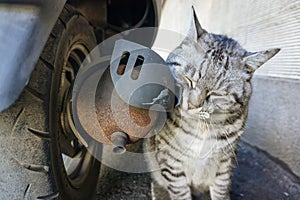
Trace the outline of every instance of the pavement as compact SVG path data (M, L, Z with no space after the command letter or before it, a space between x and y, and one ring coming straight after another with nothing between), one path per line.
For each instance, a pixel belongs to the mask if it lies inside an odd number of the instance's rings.
M240 142L239 147L237 161L237 165L234 171L231 192L231 200L300 200L300 178L292 174L288 168L279 161L271 157L265 153L251 146L244 142ZM101 171L97 188L97 199L106 200L144 200L151 199L150 182L151 182L149 173L140 173L140 174L121 172L102 165Z

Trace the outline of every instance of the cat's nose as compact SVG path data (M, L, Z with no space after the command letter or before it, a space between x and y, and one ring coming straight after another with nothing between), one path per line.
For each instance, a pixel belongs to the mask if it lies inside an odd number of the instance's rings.
M193 104L190 102L189 101L188 106L189 111L190 109L194 109L199 108Z
M202 90L196 89L195 89L188 91L190 92L188 98L188 109L194 109L198 108L202 106L204 102L204 95L203 97L204 93L200 91Z

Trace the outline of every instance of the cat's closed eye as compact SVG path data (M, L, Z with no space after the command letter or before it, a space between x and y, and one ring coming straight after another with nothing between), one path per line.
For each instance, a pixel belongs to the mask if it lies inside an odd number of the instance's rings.
M181 64L177 62L167 62L167 65L170 65L168 66L172 65L177 66L181 66Z
M208 100L212 98L210 97L218 97L226 95L227 94L215 91L209 91L211 92L207 92L206 99Z
M221 101L221 100L229 102L234 102L235 100L233 96L234 95L229 94L225 92L221 92L211 91L212 92L208 92L206 98L206 100L217 101Z
M236 101L233 95L228 94L226 95L211 94L208 101L209 101L215 105L215 106L219 108L217 109L226 110L230 108L230 107L236 103Z

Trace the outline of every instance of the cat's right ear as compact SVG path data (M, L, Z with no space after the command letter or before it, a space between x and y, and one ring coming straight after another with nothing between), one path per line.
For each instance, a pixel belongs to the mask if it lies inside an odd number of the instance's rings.
M281 50L278 48L274 48L276 49L269 49L269 50L252 53L248 53L243 59L247 72L253 74L256 69L257 69L266 62L278 53Z
M194 7L192 5L192 12L190 18L190 26L187 36L192 39L196 41L204 34L208 32L207 31L201 27L200 23L197 17Z

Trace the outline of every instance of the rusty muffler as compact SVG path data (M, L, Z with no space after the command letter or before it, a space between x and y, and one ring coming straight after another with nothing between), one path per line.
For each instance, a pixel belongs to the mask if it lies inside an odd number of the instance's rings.
M162 58L153 51L143 46L124 40L117 40L110 60L109 57L102 57L98 59L79 71L73 91L72 104L73 116L75 125L81 140L86 140L82 143L87 144L91 140L105 144L112 144L113 152L120 154L126 152L126 146L136 142L143 138L158 124L158 120L161 113L169 111L174 108L175 102L175 82L168 67Z

